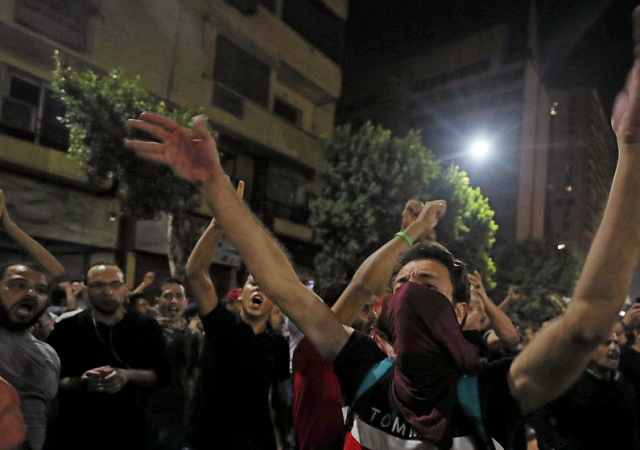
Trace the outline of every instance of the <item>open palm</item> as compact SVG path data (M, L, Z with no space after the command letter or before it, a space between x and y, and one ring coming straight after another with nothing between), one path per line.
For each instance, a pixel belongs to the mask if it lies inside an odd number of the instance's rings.
M202 116L197 116L193 118L194 128L193 132L162 116L146 112L140 115L140 120L130 119L127 125L146 132L163 142L156 142L136 140L125 140L125 145L133 149L140 156L153 161L170 166L177 175L194 184L201 184L217 175L224 176L215 142L209 133L206 124L206 119Z
M636 8L633 13L633 21L635 48L635 62L627 78L626 84L615 100L612 116L612 126L621 144L640 144L640 8Z

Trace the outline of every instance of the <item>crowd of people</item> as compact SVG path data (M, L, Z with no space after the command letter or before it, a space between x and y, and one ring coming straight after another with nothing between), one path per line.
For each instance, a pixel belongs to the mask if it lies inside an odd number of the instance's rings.
M504 310L520 296L515 287L499 306L490 299L477 272L471 272L443 246L434 241L434 229L446 211L446 201L408 202L402 215L400 231L362 263L349 283L320 286L317 293L301 282L278 243L251 213L242 200L243 182L235 189L225 174L204 117L195 117L192 130L149 112L129 121L130 127L150 133L157 141L128 140L124 143L142 157L170 166L177 175L198 186L216 215L192 251L186 267L186 279L167 278L156 285L152 272L134 292L128 292L122 269L110 261L91 265L84 280L66 280L64 267L50 253L13 223L0 190L0 228L30 256L21 261L1 261L0 272L0 449L286 449L495 449L640 449L640 303L635 303L619 321L640 250L640 63L637 59L615 104L612 122L619 144L619 161L607 208L568 309L524 342ZM224 233L235 244L249 272L243 287L218 296L209 270L217 244ZM640 12L634 14L636 34L640 33ZM154 285L160 294L151 299L147 293Z

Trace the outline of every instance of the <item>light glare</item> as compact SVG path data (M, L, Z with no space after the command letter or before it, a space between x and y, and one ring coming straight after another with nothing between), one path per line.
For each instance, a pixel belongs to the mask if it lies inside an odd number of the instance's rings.
M489 143L485 140L480 139L473 142L470 148L470 152L474 157L479 158L483 158L488 154L490 147Z

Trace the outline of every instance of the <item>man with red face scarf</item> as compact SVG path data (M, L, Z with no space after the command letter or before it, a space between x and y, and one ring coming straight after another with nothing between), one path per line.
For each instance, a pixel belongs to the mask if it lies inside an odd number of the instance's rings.
M618 317L640 253L640 179L637 175L640 164L640 45L638 58L614 108L612 123L618 138L620 154L616 176L602 224L589 253L571 303L563 317L546 328L514 361L486 367L478 366L475 348L463 340L459 327L466 309L462 301L466 294L456 281L463 269L452 263L453 269L435 256L408 261L401 269L396 280L395 293L385 314L388 324L387 330L396 347L397 357L384 365L385 355L368 349L367 338L342 325L333 313L300 281L281 250L254 218L235 192L222 168L215 142L208 131L205 117L195 117L193 132L161 116L143 113L140 120L129 120L129 126L151 133L159 142L126 141L142 157L171 166L175 173L198 186L261 288L300 329L321 354L333 363L354 420L349 445L353 448L411 448L415 449L510 448L512 436L522 417L561 395L584 371L594 350L609 333ZM445 202L437 201L424 206L435 221L444 212ZM370 393L372 409L360 412L359 405ZM634 15L636 35L640 36L640 8ZM411 244L415 237L406 233L394 239ZM382 416L374 401L390 409ZM344 192L348 200L355 200L356 193Z

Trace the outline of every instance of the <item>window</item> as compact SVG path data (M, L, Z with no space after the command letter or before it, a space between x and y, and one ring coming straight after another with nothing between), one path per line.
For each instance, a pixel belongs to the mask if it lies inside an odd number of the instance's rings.
M238 117L242 118L244 114L244 101L242 97L219 83L214 83L214 91L212 104L217 107Z
M214 81L235 92L265 107L268 106L270 79L271 68L258 60L223 36L219 34L216 41L216 47L214 73Z
M62 102L54 98L51 90L44 81L38 79L14 70L7 67L0 95L0 131L9 135L34 142L41 145L61 150L66 150L68 146L68 129L58 121L57 117L65 116L65 107Z
M80 1L70 0L17 0L15 6L15 20L29 28L54 39L74 49L86 52L88 27L90 19L99 13L99 9L89 0Z
M298 180L285 174L277 173L274 177L274 182L271 186L272 188L269 193L270 200L278 204L285 206L292 207L296 206L296 196L298 188Z
M301 125L301 118L302 114L300 110L291 105L278 97L276 97L274 103L274 107L273 112L277 115L281 117L291 123L297 126Z
M344 31L344 21L325 6L321 0L285 0L283 8L283 20L292 28L299 33L308 41L328 57L334 61L339 63L342 58Z

